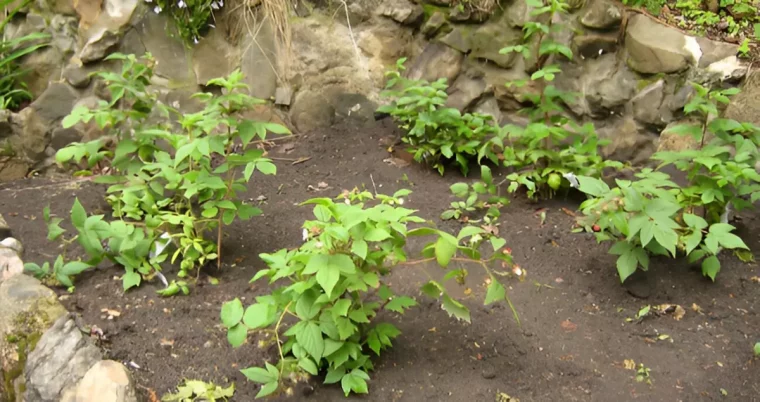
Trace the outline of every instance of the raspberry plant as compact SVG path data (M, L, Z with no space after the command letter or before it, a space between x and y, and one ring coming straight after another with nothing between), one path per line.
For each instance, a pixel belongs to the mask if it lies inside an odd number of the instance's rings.
M193 95L205 106L200 112L184 114L160 102L148 86L153 73L150 54L139 60L133 55L113 54L109 58L123 61L121 73L103 72L96 74L106 82L111 93L111 102L102 101L97 108L76 107L63 121L64 128L93 121L100 127L114 133L117 144L112 149L104 138L82 144L76 143L61 149L55 157L59 163L86 163L88 169L79 174L91 174L93 169L110 169L111 174L98 176L94 181L109 184L107 200L115 220L107 223L103 215L88 216L77 202L72 210L72 223L81 222L86 232L79 235L79 240L90 257L88 264L95 266L105 257L125 267L124 290L139 285L142 279L160 272L160 264L166 261L179 262L179 278L185 278L208 262L215 260L221 265L221 247L224 225L229 225L237 218L245 220L261 214L261 210L240 200L237 193L245 190L255 171L269 175L276 173L276 167L263 151L254 147L255 139L263 141L268 133L285 134L289 131L281 125L238 119L237 114L253 105L264 102L246 95L242 74L237 70L228 77L210 80L208 84L222 88L223 95L215 96L205 92ZM162 294L187 293L186 282L168 283ZM168 242L176 247L170 258ZM208 235L216 231L215 241ZM109 244L107 251L101 243Z
M377 112L389 113L406 133L401 140L409 145L409 151L413 154L416 161L429 163L442 175L448 161L455 161L464 175L468 174L471 160L476 159L480 161L484 156L496 163L497 155L493 152L494 146L488 141L498 134L499 129L491 116L474 113L461 113L457 108L445 107L448 97L446 90L448 86L445 77L432 83L422 80L411 80L402 76L406 59L397 60L396 69L386 73L387 83L383 96L394 99L389 105L381 106Z
M310 199L303 204L312 205L316 220L304 222L304 244L296 249L260 255L269 267L258 272L251 282L267 278L270 284L286 282L270 294L257 297L255 303L245 308L239 298L225 303L221 311L221 319L228 332L228 340L236 348L246 341L250 330L267 335L260 347L274 343L278 352L278 362L241 370L247 378L263 385L257 397L263 397L283 389L289 394L291 384L326 371L325 384L340 383L345 394L368 392L369 372L374 368L370 354L380 355L401 333L393 324L376 321L382 311L402 314L418 304L414 297L396 294L383 280L392 270L411 265L434 262L447 269L453 261L473 263L482 267L487 275L486 304L509 300L499 277L513 274L490 268L495 263L501 263L500 268L515 268L520 275L525 274L512 263L511 253L504 247L505 241L477 227L467 226L455 236L431 227L420 227L410 230L407 225L425 223L413 210L401 207L408 190L400 190L392 196L374 195L365 191L354 190L335 199L323 198ZM449 295L443 283L431 279L421 289L422 293L441 302L442 308L452 317L470 322L470 313L467 307ZM422 259L409 261L404 247L408 236L431 236L434 240L424 247ZM469 271L461 268L449 270L444 279L464 283ZM490 257L484 258L479 250L485 242L494 248Z
M550 197L561 188L570 189L571 183L561 177L569 175L600 177L605 168L622 168L621 162L603 160L598 150L608 142L599 139L592 124L579 125L567 118L562 105L574 102L577 95L562 91L552 84L561 69L558 64L546 64L561 57L572 59L572 51L565 45L554 39L554 34L563 29L563 25L555 23L555 18L558 14L567 12L568 5L562 0L526 0L534 10L531 14L536 19L526 23L523 29L525 44L507 47L501 50L501 54L519 53L533 69L530 79L541 89L539 94L526 94L524 100L532 106L521 111L528 114L530 121L525 127L507 125L501 131L501 143L506 143L501 156L504 166L512 168L516 171L506 177L511 181L508 191L513 192L524 186L530 199L540 196ZM507 83L507 87L527 85L527 79Z
M718 103L727 104L736 90L711 91L697 84L693 84L697 94L684 108L685 113L697 116L697 123L675 126L672 131L679 134L693 136L697 148L679 151L659 152L652 158L661 161L661 166L672 165L686 176L688 184L681 187L665 173L646 169L637 175L637 181L616 180L617 188L610 189L602 180L579 176L580 190L592 197L580 206L585 216L579 221L586 229L595 231L598 241L615 241L609 252L618 256L617 267L622 282L639 268L648 270L650 254L674 257L686 255L690 262L701 261L702 273L714 281L721 267L718 255L723 249L748 250L746 244L733 232L736 228L728 223L731 210L739 210L752 206L760 197L760 176L755 169L760 141L760 127L723 118L711 118L718 114Z

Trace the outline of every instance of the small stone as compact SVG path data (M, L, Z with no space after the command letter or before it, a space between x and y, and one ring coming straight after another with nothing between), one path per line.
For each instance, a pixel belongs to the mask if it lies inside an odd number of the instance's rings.
M435 36L440 30L446 22L446 18L444 14L439 11L435 11L425 23L422 27L421 31L425 36L429 38Z
M24 270L23 262L21 259L19 254L13 249L0 246L0 283L4 282L14 276L22 274Z
M20 241L11 237L7 237L0 242L0 249L4 248L9 249L17 253L20 258L23 254L24 250L23 246ZM2 219L1 215L0 219Z
M413 26L419 24L422 20L424 13L423 7L408 0L385 0L379 10L380 14L384 16L392 19L400 24Z
M47 331L43 334L33 351L29 353L24 372L26 383L25 401L59 401L68 389L75 388L91 367L101 360L101 353L99 348L92 344L89 338L85 338L73 320L69 315L64 315Z
M4 239L11 236L12 232L10 226L1 214L0 215L0 239Z
M611 29L619 26L622 20L622 13L620 8L615 4L602 0L598 0L593 2L586 12L581 18L581 24L589 28L596 29Z
M644 271L638 270L626 279L624 286L628 292L628 293L637 298L646 299L650 297L652 290L652 286L649 280L649 275Z
M84 88L88 86L91 80L90 76L82 67L75 64L69 64L63 71L63 76L70 85L75 88Z
M482 370L481 375L484 379L494 379L496 376L496 371L493 366L489 365L487 365L487 367Z
M292 88L288 87L278 87L275 91L275 104L278 105L290 106L292 100L293 92Z
M54 150L58 150L65 147L70 144L75 142L79 142L83 137L81 132L75 128L65 128L59 127L54 129L51 136L51 146Z
M76 397L76 402L136 402L137 400L135 391L129 373L123 365L117 362L110 360L105 360L97 363L90 368L82 379L77 388Z

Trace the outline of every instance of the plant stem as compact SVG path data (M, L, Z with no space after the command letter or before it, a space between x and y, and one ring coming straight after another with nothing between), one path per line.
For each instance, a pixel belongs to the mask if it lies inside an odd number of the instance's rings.
M283 371L283 367L282 363L284 360L284 356L281 345L279 335L279 328L286 313L289 313L288 308L293 303L291 299L285 307L276 324L274 331L275 336L281 363L279 368L280 378Z

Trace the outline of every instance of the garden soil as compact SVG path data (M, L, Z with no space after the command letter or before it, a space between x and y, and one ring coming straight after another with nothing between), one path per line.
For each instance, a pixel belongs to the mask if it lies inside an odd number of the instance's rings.
M752 357L753 344L760 340L760 267L743 263L728 253L721 256L723 267L715 284L702 276L697 268L681 260L655 259L636 297L619 283L613 256L589 234L571 234L578 201L563 199L531 204L518 194L500 217L500 230L528 279L512 283L508 293L519 315L519 326L507 305L483 306L485 274L471 266L466 288L457 289L472 311L472 324L456 321L417 290L429 275L438 276L442 270L434 266L413 265L396 267L387 282L398 292L415 296L420 304L403 315L384 313L378 319L393 322L402 332L391 349L377 359L368 395L348 398L359 401L679 401L760 401L760 360ZM300 245L302 221L311 218L311 208L297 205L310 197L334 196L356 186L386 194L403 187L413 190L404 206L419 210L419 215L452 232L461 225L455 221L442 222L437 218L453 199L448 186L464 179L453 167L442 177L431 169L391 157L386 148L397 133L389 121L363 124L347 123L275 143L269 155L279 159L277 176L254 176L245 198L260 204L265 214L247 222L236 222L225 230L222 269L206 268L189 296L162 298L155 295L161 284L156 280L128 292L122 292L119 267L104 267L77 278L75 293L59 292L65 306L105 332L106 339L99 343L108 358L128 364L143 400L154 402L184 379L198 379L224 385L234 382L237 390L233 401L252 401L259 387L245 379L239 369L275 360L276 349L256 347L261 335L251 335L247 344L236 350L229 346L219 318L220 304L239 296L247 303L270 290L265 282L248 283L263 265L257 255ZM76 196L90 212L106 211L103 187L86 182L47 178L25 180L0 187L0 210L25 246L27 262L53 261L61 251L47 239L41 210L48 204L56 215L66 218ZM317 377L276 400L339 401L344 398L339 386L324 386ZM760 250L760 219L755 211L738 216L735 224L751 249ZM676 304L684 309L628 323L644 305ZM635 379L640 363L650 370L648 381ZM424 244L414 239L409 255L417 254ZM210 285L209 274L219 280L219 285ZM170 280L176 271L165 269Z

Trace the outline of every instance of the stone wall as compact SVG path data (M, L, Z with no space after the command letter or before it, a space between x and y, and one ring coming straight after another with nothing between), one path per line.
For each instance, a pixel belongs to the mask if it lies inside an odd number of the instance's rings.
M18 113L0 112L0 181L14 179L49 165L53 152L74 141L86 140L100 134L82 129L63 129L59 122L78 103L91 104L103 95L103 85L88 75L94 71L114 68L102 58L115 51L138 54L150 52L157 60L155 85L162 91L164 101L187 111L197 106L189 97L211 79L241 68L253 96L272 101L268 107L259 110L262 119L282 121L298 132L332 125L338 118L371 119L383 84L383 72L401 57L410 57L408 76L433 80L445 76L450 82L450 106L463 110L474 110L494 115L500 122L521 122L516 112L527 103L525 95L539 89L532 86L506 88L506 81L527 78L536 61L515 54L501 55L499 49L520 43L522 26L530 19L530 7L522 0L503 1L488 11L458 6L458 0L349 0L316 7L304 1L296 1L290 21L291 47L279 47L276 33L266 18L258 18L240 35L231 40L233 27L227 18L218 18L214 29L195 46L187 46L171 37L172 23L163 15L155 14L143 0L38 0L10 23L4 35L12 37L42 30L52 34L51 45L27 57L22 63L31 70L27 82L36 100ZM595 121L602 136L612 139L607 154L636 162L645 160L657 147L662 128L681 118L680 110L692 94L688 81L739 83L748 68L735 58L738 46L689 36L638 13L627 13L619 3L608 0L589 0L559 21L569 26L558 39L572 47L575 56L572 61L558 61L563 71L556 83L559 88L579 93L578 100L567 108L578 121Z

